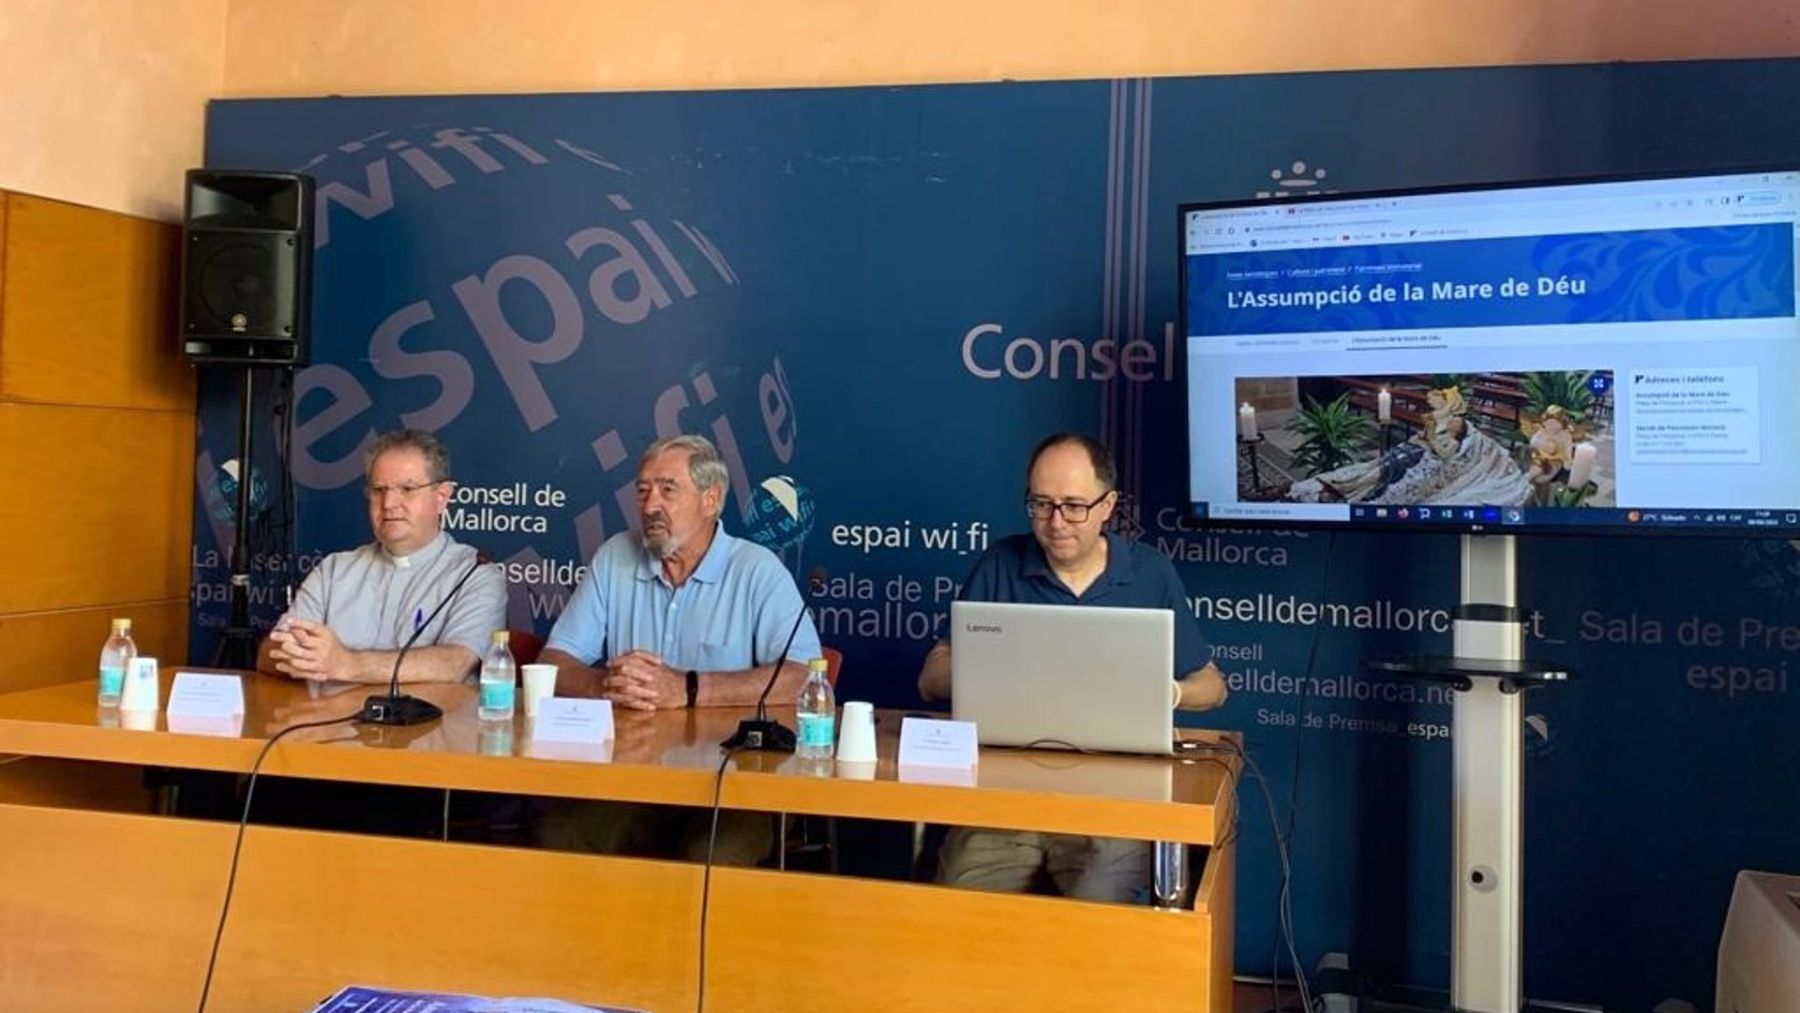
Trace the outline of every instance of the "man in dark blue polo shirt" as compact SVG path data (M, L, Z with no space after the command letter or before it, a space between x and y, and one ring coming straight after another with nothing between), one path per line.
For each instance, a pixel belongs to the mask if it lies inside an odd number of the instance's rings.
M1034 451L1028 466L1026 505L1033 533L1003 538L977 561L958 595L962 600L1169 609L1174 612L1175 640L1173 706L1201 711L1222 705L1227 690L1188 607L1178 574L1167 558L1149 546L1103 530L1116 504L1116 471L1109 450L1090 437L1065 433L1046 438ZM1027 890L1040 872L1046 873L1065 896L1127 902L1148 886L1151 860L1149 843L1069 835L957 828L950 830L940 854L939 882L1014 893ZM919 691L926 700L947 700L950 694L951 646L948 639L939 641L928 654L919 678Z

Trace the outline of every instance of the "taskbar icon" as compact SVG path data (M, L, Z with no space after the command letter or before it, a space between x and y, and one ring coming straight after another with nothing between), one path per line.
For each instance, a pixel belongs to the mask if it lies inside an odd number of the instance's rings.
M1480 506L1458 507L1425 504L1401 506L1379 505L1352 505L1351 519L1366 521L1401 521L1434 523L1455 522L1472 525L1524 525L1528 519L1523 507Z

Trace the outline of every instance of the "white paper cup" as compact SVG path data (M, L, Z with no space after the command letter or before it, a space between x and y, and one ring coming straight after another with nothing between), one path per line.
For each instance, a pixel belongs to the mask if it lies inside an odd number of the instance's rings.
M871 763L877 760L876 743L872 706L869 702L852 701L842 704L842 725L837 746L836 759L848 763Z
M875 779L878 764L873 761L851 761L837 760L835 767L836 774L839 778L871 781Z
M119 710L120 727L127 730L148 731L155 731L157 727L157 710Z
M554 696L557 668L554 664L533 664L521 665L524 695L524 707L526 716L534 718L537 714L542 700Z
M157 658L140 656L132 659L127 668L119 706L122 711L147 711L153 713L160 709L160 684Z

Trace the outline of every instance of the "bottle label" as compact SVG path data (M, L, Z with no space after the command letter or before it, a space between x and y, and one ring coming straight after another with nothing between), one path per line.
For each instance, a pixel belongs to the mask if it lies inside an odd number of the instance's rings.
M799 721L798 745L803 748L818 748L829 749L833 746L834 730L834 714L803 714L798 715Z
M100 696L117 697L122 693L124 678L124 668L120 666L104 666L99 669Z
M495 680L493 681L483 680L480 684L480 707L489 710L511 710L514 705L514 684L510 681Z

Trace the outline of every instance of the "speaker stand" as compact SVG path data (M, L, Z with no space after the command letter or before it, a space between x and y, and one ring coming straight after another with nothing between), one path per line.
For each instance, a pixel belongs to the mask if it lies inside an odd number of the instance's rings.
M213 668L255 669L259 634L249 621L249 584L248 534L253 476L252 462L253 436L254 375L256 367L246 365L242 369L241 409L239 421L238 475L236 493L234 538L230 561L229 598L229 623L221 633L215 648Z
M1524 613L1516 606L1516 561L1513 535L1464 535L1461 544L1461 601L1453 612L1453 655L1369 659L1366 667L1449 685L1455 691L1452 719L1453 774L1451 984L1449 1009L1462 1013L1517 1013L1526 1007L1523 988L1522 692L1568 681L1573 673L1558 665L1523 660Z

